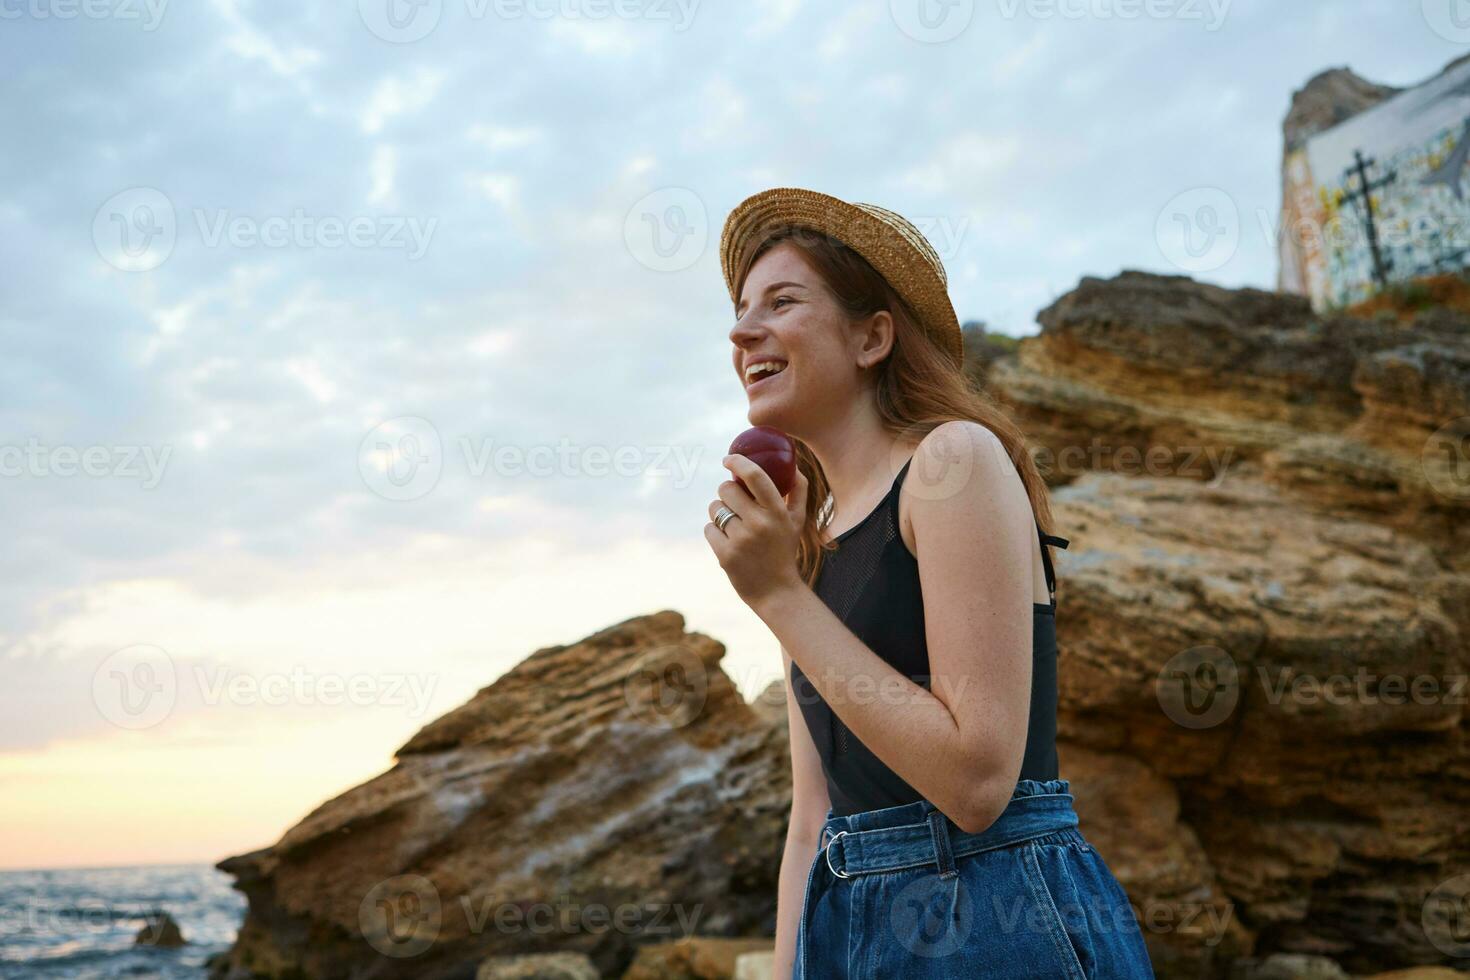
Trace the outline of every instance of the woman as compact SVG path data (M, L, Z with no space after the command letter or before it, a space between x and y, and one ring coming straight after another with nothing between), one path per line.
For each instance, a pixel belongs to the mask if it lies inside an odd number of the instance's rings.
M813 980L926 977L1152 978L1149 959L1128 899L1099 854L1079 832L1068 781L1058 778L1055 738L1056 668L1054 574L1046 544L1067 545L1044 530L1051 520L1045 488L1018 429L965 379L960 331L939 258L915 226L892 212L792 187L754 194L730 213L721 239L721 261L737 319L730 333L735 369L747 393L750 422L781 428L796 440L799 476L785 499L759 466L740 454L724 457L734 479L721 483L704 533L734 589L779 638L786 673L794 797L779 885L775 975Z

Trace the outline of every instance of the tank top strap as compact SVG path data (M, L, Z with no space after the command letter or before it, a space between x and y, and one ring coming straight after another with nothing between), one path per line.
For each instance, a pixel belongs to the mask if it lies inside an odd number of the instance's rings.
M896 530L900 527L899 514L899 505L900 489L906 474L913 461L912 455L905 463L896 476L891 486L885 503L890 509L892 517L892 526Z
M1047 545L1051 545L1065 550L1069 545L1069 539L1056 535L1048 534L1042 531L1038 522L1036 526L1042 546L1041 550L1046 581L1051 597L1051 605L1055 606L1056 575ZM899 527L899 491L905 476L913 461L912 455L897 474L888 493L886 504L891 511L894 530Z
M1054 569L1047 546L1052 545L1065 550L1069 544L1069 539L1042 532L1038 523L1037 528L1040 540L1045 576L1049 592L1051 593L1051 603L1054 607L1056 603L1055 595L1056 578Z

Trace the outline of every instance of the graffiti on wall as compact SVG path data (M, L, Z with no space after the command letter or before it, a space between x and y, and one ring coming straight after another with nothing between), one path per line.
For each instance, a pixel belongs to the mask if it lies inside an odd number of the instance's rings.
M1287 155L1283 178L1284 204L1281 234L1281 288L1308 295L1316 309L1348 305L1372 297L1384 284L1470 267L1470 84L1470 65L1467 61L1307 139Z

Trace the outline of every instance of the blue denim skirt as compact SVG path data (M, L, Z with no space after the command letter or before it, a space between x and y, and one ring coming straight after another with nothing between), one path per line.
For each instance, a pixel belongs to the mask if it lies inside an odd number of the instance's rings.
M966 834L926 800L899 806L827 818L809 874L797 939L793 980L889 980L963 978L1074 980L1133 980L1154 977L1142 934L1128 897L1098 853L1080 833L1067 780L1020 780L1002 816L980 834Z

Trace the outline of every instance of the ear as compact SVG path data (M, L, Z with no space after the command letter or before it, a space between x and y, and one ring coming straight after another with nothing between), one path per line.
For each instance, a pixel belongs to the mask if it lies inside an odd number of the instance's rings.
M886 310L879 310L855 324L858 347L857 357L860 367L870 368L883 361L891 352L896 329L891 313Z

